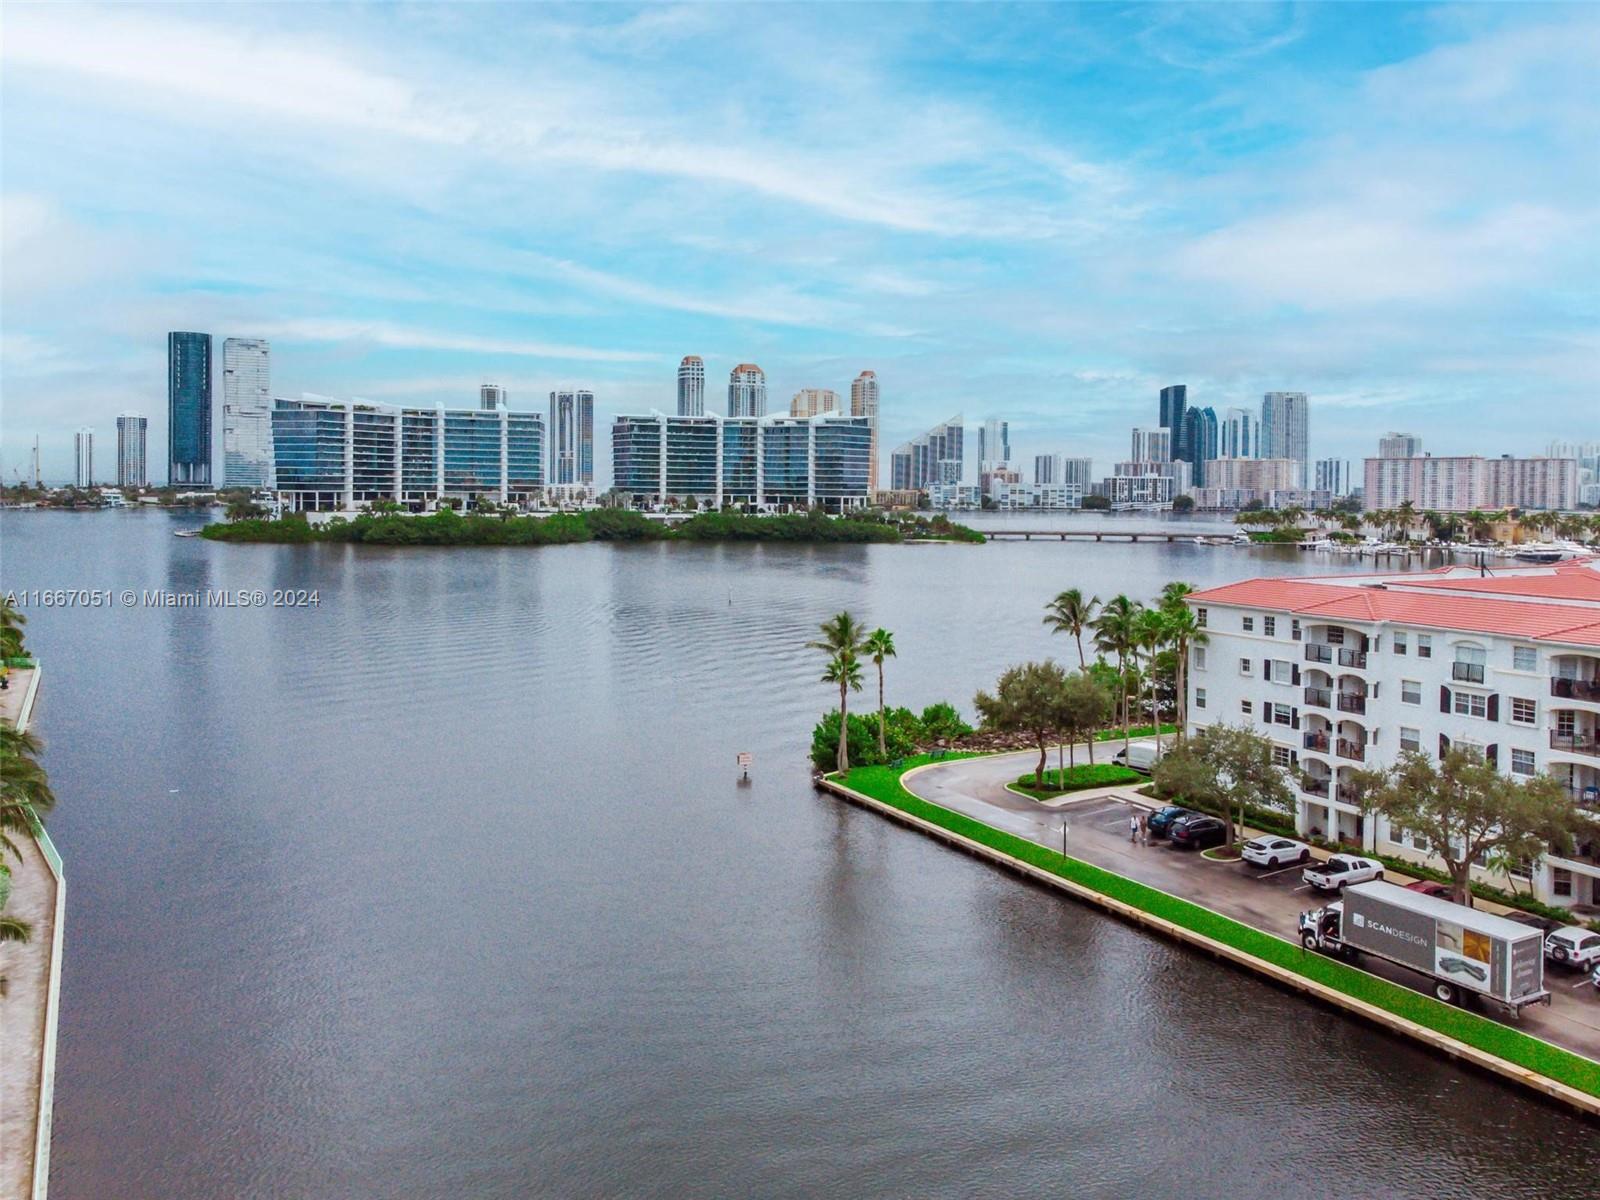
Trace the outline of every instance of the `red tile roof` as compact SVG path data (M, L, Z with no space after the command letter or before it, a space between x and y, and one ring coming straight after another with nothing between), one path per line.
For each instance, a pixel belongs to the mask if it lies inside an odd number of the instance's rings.
M1405 586L1471 592L1600 602L1600 573L1580 566L1579 569L1535 575L1493 576L1482 578L1466 578L1410 581Z

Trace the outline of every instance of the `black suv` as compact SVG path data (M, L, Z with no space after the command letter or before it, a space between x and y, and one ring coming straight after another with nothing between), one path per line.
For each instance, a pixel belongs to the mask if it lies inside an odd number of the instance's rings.
M1222 845L1226 842L1227 831L1225 823L1218 818L1201 815L1190 815L1171 823L1169 836L1173 845L1177 847L1203 849Z
M1157 837L1169 836L1171 826L1177 821L1184 818L1199 815L1191 810L1178 806L1169 805L1152 813L1148 819L1148 828L1151 835Z

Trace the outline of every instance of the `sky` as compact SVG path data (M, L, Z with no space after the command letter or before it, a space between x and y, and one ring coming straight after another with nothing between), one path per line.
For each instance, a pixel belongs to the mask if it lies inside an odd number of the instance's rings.
M473 405L481 381L503 383L513 407L543 408L552 387L581 384L596 391L596 475L608 481L610 415L674 407L677 360L702 354L713 409L735 363L764 367L772 412L803 386L840 390L864 367L881 380L883 452L952 414L1009 419L1014 458L1050 452L1125 459L1130 426L1155 424L1159 387L1186 382L1191 403L1256 408L1265 390L1309 393L1312 456L1363 457L1387 428L1418 432L1433 453L1532 453L1554 439L1600 439L1600 219L1600 7L1539 5L646 5L9 5L0 49L0 472L11 482L38 436L46 479L70 476L73 431L90 425L109 464L119 411L148 415L153 476L166 461L165 332L193 329L272 341L273 391Z

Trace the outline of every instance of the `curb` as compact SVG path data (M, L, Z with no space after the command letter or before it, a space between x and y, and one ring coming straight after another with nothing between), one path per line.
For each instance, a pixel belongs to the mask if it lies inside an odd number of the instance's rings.
M1442 1051L1448 1056L1508 1079L1564 1104L1592 1120L1600 1122L1600 1099L1542 1074L1520 1066L1277 965L1016 858L833 781L824 778L817 783L823 789L1045 885L1095 905L1130 922L1158 932L1264 976L1279 985L1300 992ZM901 776L901 786L913 775L932 763L912 769Z

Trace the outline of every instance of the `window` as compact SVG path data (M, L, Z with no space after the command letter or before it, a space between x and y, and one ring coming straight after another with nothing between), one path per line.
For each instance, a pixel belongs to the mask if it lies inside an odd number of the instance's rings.
M1511 752L1510 760L1512 774L1528 776L1536 773L1535 755L1533 751L1513 748Z
M1483 648L1473 645L1457 645L1455 653L1455 659L1452 669L1452 679L1473 683L1483 683L1485 679L1486 653Z
M1418 634L1416 639L1417 645L1417 657L1422 658L1430 658L1432 654L1432 639L1430 635Z
M1264 708L1264 712L1273 723L1283 725L1291 725L1293 718L1293 713L1290 705L1278 703L1269 703Z
M1465 715L1478 718L1487 718L1487 695L1459 690L1454 693L1453 702L1453 711L1458 715Z
M1195 610L1196 614L1196 622L1199 627L1204 628L1207 626L1208 614L1207 608L1197 606Z
M1206 690L1203 688L1196 688L1194 694L1194 703L1196 708L1203 709L1206 707Z
M1248 676L1252 674L1252 660L1248 658L1241 658L1239 661L1239 668L1240 674Z
M1403 631L1395 631L1392 636L1392 641L1393 653L1397 655L1406 655L1408 642L1407 639L1408 635Z
M1453 744L1453 748L1480 760L1485 757L1485 748L1482 743L1464 739L1457 739Z
M1292 753L1288 747L1274 745L1272 752L1273 764L1281 768L1289 768L1292 764Z
M1263 632L1265 636L1271 637L1275 636L1276 620L1274 616L1268 615L1263 618Z
M1510 719L1512 723L1532 725L1536 723L1537 717L1537 706L1535 701L1531 699L1512 697L1510 703Z
M1419 681L1413 680L1401 680L1401 701L1406 704L1421 705L1421 685Z
M1343 645L1345 638L1345 632L1343 628L1339 626L1331 626L1327 628L1326 638L1327 644L1338 646Z
M1286 660L1265 660L1265 677L1268 681L1287 684L1294 683L1293 677L1294 665Z
M1241 700L1241 713L1246 716L1253 714L1253 702L1249 700Z
M1195 646L1192 651L1193 663L1194 669L1202 671L1206 669L1206 651L1205 647Z
M1572 897L1572 875L1569 869L1558 868L1552 868L1551 886L1553 895L1559 897Z
M1291 639L1298 641L1302 639L1302 631L1301 624L1299 619L1291 619Z
M1252 632L1254 628L1254 616L1244 616L1242 619L1242 629L1246 632Z
M1528 646L1514 646L1513 651L1513 669L1520 671L1535 671L1537 667L1537 653L1536 648Z
M1402 751L1420 751L1420 729L1408 727L1400 727L1399 735L1400 739L1400 747Z

